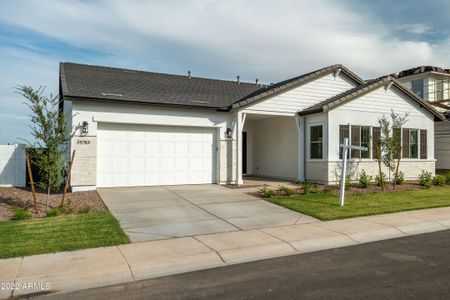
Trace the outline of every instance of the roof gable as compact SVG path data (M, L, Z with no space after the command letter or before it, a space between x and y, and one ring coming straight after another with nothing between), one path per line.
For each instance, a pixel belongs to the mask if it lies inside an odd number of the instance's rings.
M287 91L318 79L322 77L332 73L341 71L351 79L358 85L362 85L365 81L357 75L344 66L340 64L336 64L315 71L282 81L268 86L264 88L258 90L253 93L246 96L232 105L233 110L267 98Z
M300 115L307 115L317 113L325 112L333 109L360 97L386 85L391 83L393 85L407 96L434 115L436 120L445 121L445 116L443 115L434 108L408 89L403 86L399 81L391 76L387 76L372 80L371 80L359 86L332 97L297 113Z

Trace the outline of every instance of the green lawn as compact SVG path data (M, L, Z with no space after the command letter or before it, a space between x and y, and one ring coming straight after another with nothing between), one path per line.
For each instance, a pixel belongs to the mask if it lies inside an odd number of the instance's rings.
M119 225L116 219L108 212L97 212L84 214L60 216L48 218L17 221L4 221L0 222L0 258L23 256L53 252L68 251L80 249L114 245L127 243L130 241Z
M450 206L450 188L446 187L435 187L430 189L411 190L407 191L383 193L352 195L345 197L345 207L339 207L339 197L327 193L323 193L303 195L298 195L287 197L279 197L267 198L266 200L273 203L307 215L315 217L322 220L331 220L378 214L437 207Z

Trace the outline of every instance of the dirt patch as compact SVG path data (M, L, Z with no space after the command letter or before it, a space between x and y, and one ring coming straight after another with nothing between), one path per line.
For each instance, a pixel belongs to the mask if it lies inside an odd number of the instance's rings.
M223 186L230 189L245 189L250 188L261 187L265 184L246 185L242 185L230 184L224 184Z
M30 189L26 188L4 187L0 187L0 220L8 220L13 218L12 212L13 206L23 207L28 206L34 218L44 217L45 214L47 194L42 192L37 192L37 199L38 215L34 211L32 193ZM107 209L101 198L96 191L87 191L85 192L81 192L67 193L66 200L70 200L75 213L86 207L90 207L90 211L106 211ZM60 205L62 194L51 194L47 204L48 208L54 208Z

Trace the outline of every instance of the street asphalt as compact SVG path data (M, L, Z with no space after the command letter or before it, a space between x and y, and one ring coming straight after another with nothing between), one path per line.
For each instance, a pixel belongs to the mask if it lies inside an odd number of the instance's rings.
M413 236L318 252L241 264L130 283L63 294L46 295L45 299L218 299L428 299L450 299L450 230L433 233Z

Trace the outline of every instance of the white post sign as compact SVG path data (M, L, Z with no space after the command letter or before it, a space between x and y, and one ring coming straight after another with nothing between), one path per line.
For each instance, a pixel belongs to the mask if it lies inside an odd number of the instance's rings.
M345 188L346 175L347 171L346 172L347 162L347 156L349 149L352 149L364 151L368 151L368 147L364 147L349 145L349 140L348 138L344 138L344 144L339 144L341 145L339 146L343 148L342 155L342 170L341 174L340 193L340 206L344 206Z

